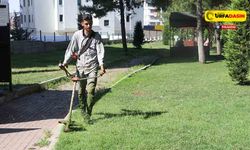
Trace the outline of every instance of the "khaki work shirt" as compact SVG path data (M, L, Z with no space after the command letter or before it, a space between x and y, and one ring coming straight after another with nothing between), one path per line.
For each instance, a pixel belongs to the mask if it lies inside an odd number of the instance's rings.
M74 33L70 42L65 53L64 60L63 64L69 64L69 63L72 59L72 55L75 51L77 53L79 57L77 60L76 64L78 71L82 72L80 73L88 74L94 70L97 70L98 66L99 66L103 65L104 53L104 48L103 44L101 40L101 36L96 32L92 31L92 35L91 36L93 39L90 44L86 51L79 56L80 50L86 43L89 37L85 36L83 30L79 30Z

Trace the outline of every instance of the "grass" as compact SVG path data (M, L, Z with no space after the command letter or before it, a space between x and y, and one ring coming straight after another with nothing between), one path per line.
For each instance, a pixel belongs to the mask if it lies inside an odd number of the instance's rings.
M168 57L162 59L154 66L129 78L122 82L109 92L104 94L95 106L92 118L95 124L86 126L86 130L75 131L68 133L62 133L56 146L56 149L137 149L145 150L148 149L237 149L250 149L249 135L250 127L250 123L249 119L250 113L250 103L249 86L239 86L234 84L228 75L226 66L223 60L218 61L212 60L207 64L200 64L194 59L172 58ZM82 121L79 110L73 115L73 119L80 124Z
M51 131L49 130L44 130L44 137L38 141L38 142L33 145L36 146L37 146L41 148L42 147L48 146L50 143L49 139L52 135Z
M58 50L49 52L41 53L19 54L12 54L12 82L14 86L14 89L20 87L25 86L29 84L33 84L38 83L64 75L64 72L59 69L58 66L59 60L63 60L65 50ZM124 62L129 60L129 59L143 55L150 55L156 51L160 52L161 51L166 51L165 49L153 50L148 48L154 46L159 45L159 42L155 43L151 43L145 44L145 48L141 50L136 49L132 48L132 44L128 44L129 49L128 51L128 55L125 55L124 51L121 47L121 44L117 44L105 46L105 63L109 68L114 64L124 63ZM69 67L70 72L74 72L75 69L73 61ZM0 83L0 88L8 88L4 84Z

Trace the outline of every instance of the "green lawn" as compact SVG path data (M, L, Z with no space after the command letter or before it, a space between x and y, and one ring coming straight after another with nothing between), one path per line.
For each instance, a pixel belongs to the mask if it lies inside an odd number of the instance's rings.
M54 51L42 53L20 54L12 54L12 82L15 88L29 84L39 83L44 81L64 75L63 71L59 70L58 66L59 60L63 60L64 56L65 50L58 50ZM140 50L132 48L132 44L128 44L129 49L128 51L128 55L124 55L124 51L121 47L121 44L117 44L109 45L105 46L105 64L109 67L115 64L124 62L132 58L137 57L143 55L150 55L156 52L167 51L161 47L167 47L162 45L160 41L155 43L151 43L145 44L144 49ZM74 62L71 63L73 64L69 66L69 70L74 73ZM159 50L154 50L150 49L153 45L155 48L157 44ZM0 87L6 88L1 82Z
M143 150L148 149L160 149L164 150L169 149L192 149L250 149L250 101L249 86L240 86L233 84L230 78L224 61L211 61L207 64L198 64L195 59L180 59L167 57L162 59L154 66L127 79L119 84L108 93L104 93L101 98L94 107L93 116L94 125L86 125L82 129L80 125L72 132L66 133L62 133L56 146L56 149L74 150L83 149L98 150L105 149L139 149ZM83 123L78 109L74 114L73 119L79 124Z

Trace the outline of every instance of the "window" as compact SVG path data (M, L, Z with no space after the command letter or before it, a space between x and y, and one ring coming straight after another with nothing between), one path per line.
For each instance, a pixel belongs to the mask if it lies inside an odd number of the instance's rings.
M157 9L150 9L150 12L153 13L157 13Z
M150 19L155 20L157 20L157 17L153 16L150 16Z
M148 24L152 25L156 25L156 23L155 22L151 22Z
M126 22L129 22L130 20L130 15L127 15L126 18Z
M60 22L63 22L63 15L60 15L59 18Z
M28 6L30 6L30 0L28 0Z
M27 0L23 0L23 6L25 7L26 6L25 1Z
M104 26L109 26L109 20L104 20Z
M24 24L26 21L26 15L24 15Z
M21 23L23 23L23 15L22 14L20 15L21 19Z
M28 17L28 21L31 22L31 18L29 14Z
M59 0L59 5L62 5L62 0Z
M81 0L77 0L77 5L80 6L81 6Z

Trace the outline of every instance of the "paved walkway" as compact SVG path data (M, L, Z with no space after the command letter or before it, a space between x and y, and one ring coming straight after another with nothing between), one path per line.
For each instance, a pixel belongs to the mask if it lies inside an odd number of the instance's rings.
M66 115L68 111L69 104L72 90L72 83L68 83L59 87L55 90L49 90L23 97L7 103L0 106L0 150L36 150L41 148L34 145L45 136L44 133L46 131L51 131L53 135L58 129L58 120L63 119ZM108 83L114 81L119 74L129 71L127 67L123 67L125 68L108 69L106 74L102 77L98 79L98 88L102 87ZM43 149L48 149L48 147L44 147Z

